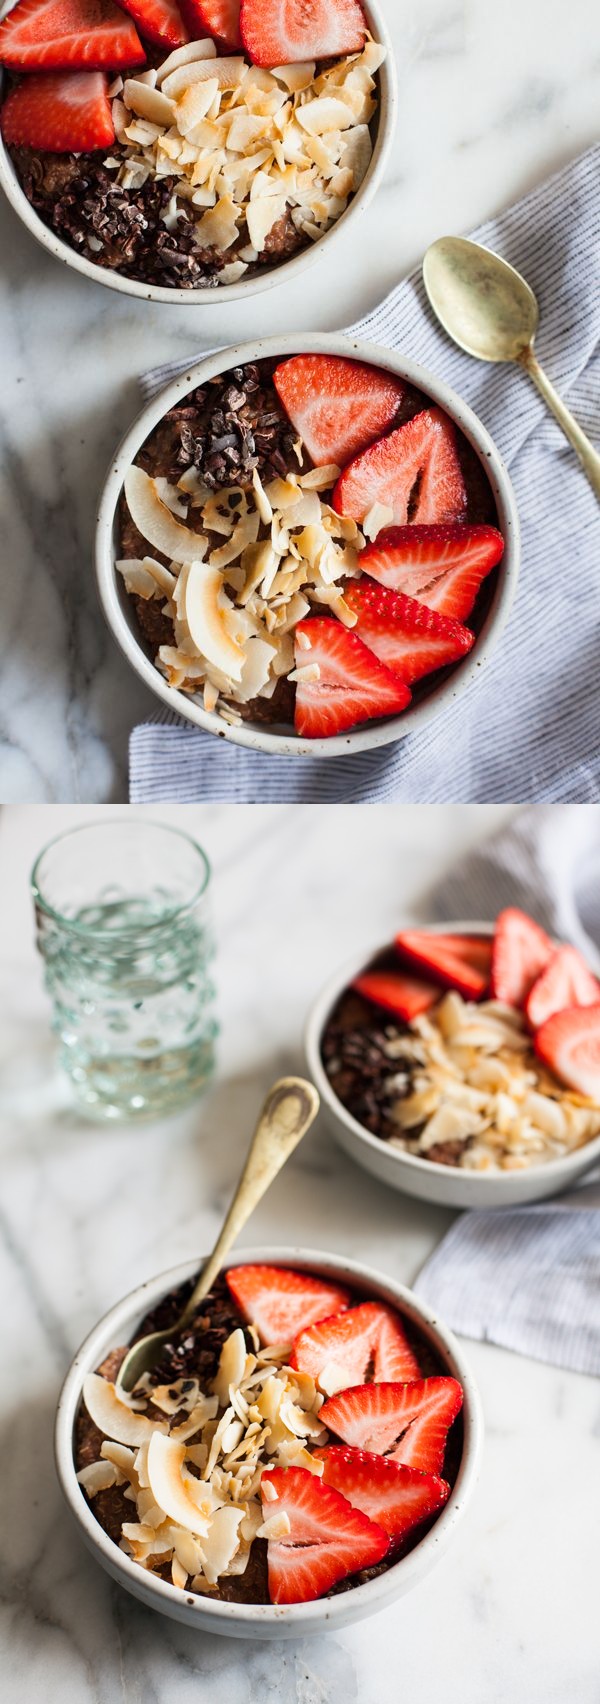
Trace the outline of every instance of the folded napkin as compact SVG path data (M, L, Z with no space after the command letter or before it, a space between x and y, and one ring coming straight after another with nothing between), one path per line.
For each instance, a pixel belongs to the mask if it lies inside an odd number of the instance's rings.
M489 367L460 353L439 328L426 301L420 270L401 283L380 306L350 329L353 335L402 351L455 387L477 412L495 440L511 472L522 522L523 557L520 587L510 625L482 679L422 732L376 752L325 760L264 756L213 738L166 712L133 731L130 746L130 796L132 801L336 802L557 800L584 801L600 797L600 749L595 675L597 671L598 505L574 455L527 378L507 366ZM599 144L473 235L524 272L541 302L540 359L590 436L600 436L600 292L596 289L600 220L600 148ZM191 363L189 358L146 374L142 387L147 397Z
M540 1360L583 1373L600 1375L600 1182L597 1170L569 1194L534 1206L505 1210L467 1212L459 1216L420 1274L414 1288L422 1299L441 1313L454 1330L471 1338L490 1341ZM585 953L592 968L600 972L600 813L595 807L541 807L525 811L496 839L484 844L441 884L433 901L437 918L492 918L505 903L521 903L547 928L574 941Z

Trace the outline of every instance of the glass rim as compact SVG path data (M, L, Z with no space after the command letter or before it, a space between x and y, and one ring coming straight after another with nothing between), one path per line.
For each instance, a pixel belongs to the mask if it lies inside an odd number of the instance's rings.
M136 935L157 930L193 909L207 891L212 874L211 863L204 849L194 837L185 830L159 820L120 815L100 822L90 821L77 824L52 837L38 853L30 872L30 887L35 903L46 916L77 935L105 936L113 941L124 935ZM149 922L127 925L117 929L104 929L100 926L84 924L66 916L46 899L39 884L39 872L42 861L50 851L64 841L92 829L129 826L133 823L146 824L153 829L159 829L184 841L197 853L203 867L202 879L190 898L166 908L160 918Z

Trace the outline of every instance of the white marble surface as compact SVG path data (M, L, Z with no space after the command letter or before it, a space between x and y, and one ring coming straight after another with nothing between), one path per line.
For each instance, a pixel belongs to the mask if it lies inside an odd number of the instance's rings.
M351 230L332 254L294 285L242 305L173 308L125 299L66 270L41 250L5 203L0 209L4 272L0 321L3 382L5 508L0 697L0 797L9 801L125 799L127 738L131 726L156 704L129 671L104 627L96 602L91 559L95 501L114 446L139 409L137 375L150 364L215 344L270 332L336 328L352 322L420 259L428 242L446 230L466 230L507 204L596 138L600 65L589 0L505 0L383 0L396 46L400 70L400 121L392 160L378 200L365 216L356 243Z
M283 1704L437 1704L598 1704L597 1517L598 1383L522 1359L488 1345L468 1346L483 1400L488 1435L480 1485L454 1543L434 1574L397 1606L342 1633L295 1645L262 1647L199 1635L151 1615L112 1584L85 1551L62 1506L51 1461L51 1426L58 1388L77 1343L106 1308L143 1278L208 1247L233 1185L255 1112L271 1076L299 1064L299 1034L307 1006L330 970L357 944L383 939L452 857L507 816L504 808L336 810L271 808L191 807L178 815L204 842L213 862L222 1035L218 1078L201 1106L170 1121L129 1130L81 1124L53 1070L47 1005L33 944L27 873L42 841L89 811L20 806L0 814L1 969L0 1071L3 1083L3 1146L0 1263L6 1344L1 1388L3 1460L1 1587L4 1699L13 1704ZM242 1242L291 1241L348 1252L409 1283L449 1222L446 1212L391 1193L345 1159L318 1125L248 1227ZM300 893L301 926L285 927Z

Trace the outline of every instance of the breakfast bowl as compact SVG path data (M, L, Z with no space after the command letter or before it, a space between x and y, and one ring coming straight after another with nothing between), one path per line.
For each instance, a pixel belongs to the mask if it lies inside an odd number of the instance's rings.
M87 1547L114 1580L150 1608L204 1632L263 1639L294 1638L345 1625L381 1609L413 1587L433 1567L448 1543L473 1491L479 1467L483 1430L479 1397L461 1347L436 1317L405 1287L356 1261L315 1251L262 1248L226 1261L224 1269L238 1290L257 1261L257 1272L275 1279L280 1269L297 1284L344 1286L338 1293L337 1308L370 1300L369 1313L397 1319L418 1349L426 1378L431 1368L440 1376L432 1382L462 1392L462 1408L450 1428L452 1468L443 1489L446 1501L401 1558L350 1589L308 1601L241 1601L226 1601L177 1585L142 1566L114 1542L95 1515L77 1477L75 1454L84 1383L110 1352L136 1335L145 1316L196 1274L196 1264L185 1263L145 1283L111 1309L88 1336L73 1361L62 1390L56 1418L55 1451L58 1476L65 1499ZM387 1474L401 1472L418 1484L442 1484L431 1475L400 1470L391 1463ZM352 1512L338 1496L342 1520ZM385 1386L385 1390L410 1390L413 1386ZM314 1475L300 1475L311 1490ZM135 1518L135 1502L126 1505ZM328 1317L325 1326L337 1323Z
M356 146L357 160L353 165L355 187L347 188L332 207L329 224L323 215L323 231L320 235L319 223L306 218L306 229L302 225L300 246L294 241L290 226L287 243L271 237L255 260L240 264L236 258L232 268L232 250L225 254L224 282L216 284L209 274L198 283L178 286L171 278L177 274L177 266L168 270L162 263L158 271L168 280L164 284L144 275L148 267L137 268L141 276L127 275L113 264L99 264L93 260L94 242L90 247L82 227L77 234L77 240L88 253L78 251L71 241L64 240L60 221L55 220L56 228L37 211L23 185L24 171L19 172L4 137L0 135L0 185L20 220L42 246L65 265L92 281L131 297L172 304L195 305L225 304L242 300L297 278L323 253L325 247L352 224L352 228L375 195L384 174L394 136L397 111L397 85L393 46L379 0L365 0L364 11L371 36L385 51L385 58L376 71L376 111L368 126L362 124ZM97 157L101 160L100 148L115 166L115 149L125 133L121 130L113 146L107 141L95 144ZM133 110L144 123L161 116L159 111L146 110L147 100ZM222 63L222 55L233 57L243 50L221 45L216 37L213 50L220 57L216 63ZM150 65L158 58L155 44L159 39L150 33L150 40L144 39ZM133 75L135 88L151 74L147 68L141 73L124 71L125 77ZM163 50L163 59L185 54L185 49L177 49L171 57L168 35ZM141 166L136 180L126 182L126 189L137 192L138 182L143 186ZM204 208L211 208L210 197L202 203L198 190L198 217ZM109 85L115 89L117 104L123 92L116 84L123 80L119 77ZM0 65L0 102L3 98L2 80L7 83ZM365 149L364 131L371 132L369 147ZM232 232L226 231L223 241L232 244ZM93 230L102 229L102 218L93 223ZM86 156L84 143L79 157L94 159L95 155ZM209 242L208 231L202 233L205 248ZM48 184L53 188L53 173L48 173ZM136 13L136 18L142 19L143 5ZM162 233L162 216L157 223L157 230ZM176 60L175 73L180 76L180 66ZM54 158L60 162L66 155L57 154ZM127 18L127 27L133 29L132 19ZM72 161L78 151L73 143ZM2 14L6 17L11 9L10 5ZM35 187L34 179L30 185L30 195ZM145 139L140 131L140 148ZM297 98L292 88L291 99ZM102 245L95 237L97 248ZM98 78L103 73L91 73ZM256 241L263 243L261 234ZM159 91L161 69L159 65Z
M376 749L418 731L445 713L485 669L509 617L519 571L519 529L514 494L501 458L482 424L455 392L403 354L335 334L274 338L209 354L170 384L145 407L117 450L102 492L97 526L96 571L104 615L129 664L164 707L204 730L244 747L276 755L334 757ZM359 595L400 611L401 660L387 664L376 637L362 644L363 618L348 603ZM368 461L381 453L402 459L405 492L390 504L362 497L360 486ZM311 643L325 632L328 646L343 646L344 662L326 662L345 694L323 701L306 676L323 674L310 658ZM248 414L255 435L252 479L223 465L222 446L239 459L247 444L239 422L250 408L244 383L262 398L262 413ZM250 647L267 674L250 673L256 690L227 682L231 635L256 615L233 657L242 682ZM227 501L241 517L239 536L253 540L235 561L234 519L223 512ZM409 565L389 570L378 546L389 540ZM204 556L212 528L217 546L201 565L176 567L197 550ZM445 477L418 471L434 453ZM360 671L360 688L346 692L346 668ZM206 609L214 565L226 564ZM214 491L215 463L230 490ZM426 563L410 559L417 540ZM157 565L145 553L152 549L163 558ZM313 409L325 409L315 429ZM396 514L411 524L390 526ZM215 419L220 433L206 438ZM222 624L228 645L222 658ZM222 398L234 398L228 414Z

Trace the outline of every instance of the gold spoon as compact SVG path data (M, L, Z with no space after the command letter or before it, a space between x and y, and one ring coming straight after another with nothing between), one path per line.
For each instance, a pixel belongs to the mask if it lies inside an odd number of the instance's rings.
M600 497L600 456L556 391L537 361L534 351L534 341L539 321L539 307L535 295L523 277L505 261L483 246L462 238L444 237L431 244L424 258L423 277L429 301L442 326L459 347L478 359L494 362L517 362L530 377L576 453L596 495Z
M199 1305L211 1289L226 1255L256 1206L315 1119L320 1104L319 1095L312 1084L300 1078L290 1077L277 1081L269 1092L256 1128L241 1177L213 1251L203 1267L192 1293L179 1319L167 1329L149 1334L138 1340L128 1351L118 1373L116 1384L126 1391L132 1390L143 1374L151 1369L159 1360L164 1345L185 1330L192 1320Z

